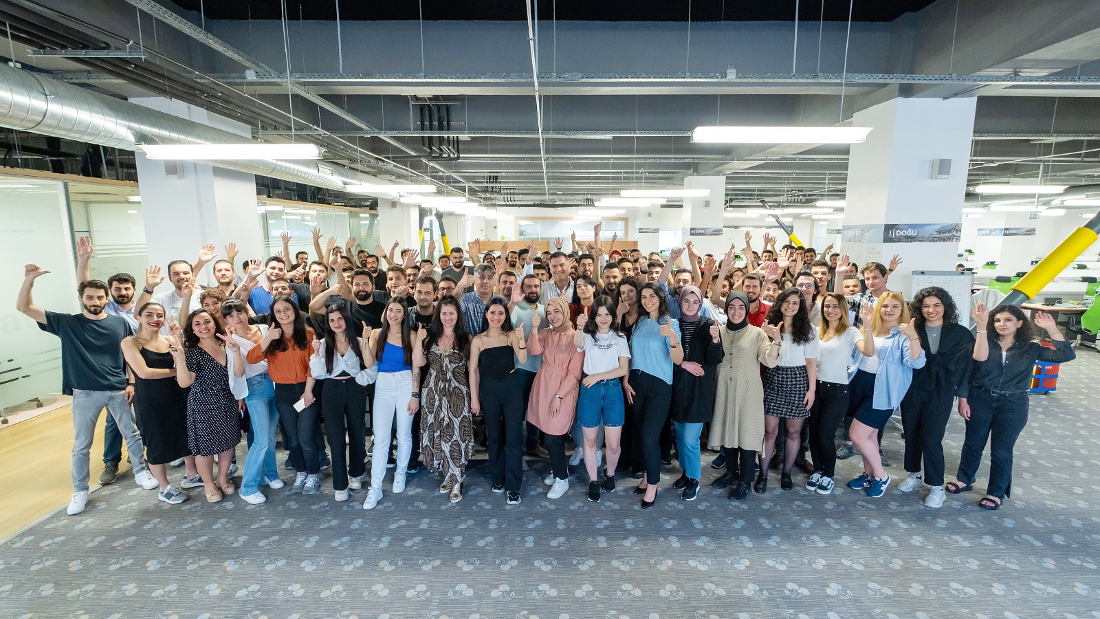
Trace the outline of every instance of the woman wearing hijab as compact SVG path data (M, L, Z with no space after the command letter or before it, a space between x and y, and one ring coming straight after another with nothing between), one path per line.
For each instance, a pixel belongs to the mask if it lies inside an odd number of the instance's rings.
M699 288L689 285L682 288L679 298L681 311L680 320L681 340L684 352L683 361L674 369L671 410L670 414L675 430L678 458L684 473L673 486L681 491L681 499L691 501L697 497L701 472L700 437L704 423L712 419L717 388L717 366L723 361L724 353L720 337L720 328L716 322L701 315L703 296Z
M723 447L726 454L726 473L714 481L716 486L723 487L733 482L737 484L731 496L735 500L744 499L750 491L756 473L757 453L762 448L765 428L764 417L763 388L760 376L760 366L773 367L778 364L781 335L777 327L765 322L761 328L750 325L748 321L749 300L744 293L735 291L728 296L726 303L727 324L721 338L724 356L718 368L717 388L708 442L709 448Z

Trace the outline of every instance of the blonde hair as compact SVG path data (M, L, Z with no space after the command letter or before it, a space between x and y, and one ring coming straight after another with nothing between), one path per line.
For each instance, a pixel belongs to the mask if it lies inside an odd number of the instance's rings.
M901 293L892 291L886 291L879 297L874 306L874 312L871 326L873 334L877 334L882 326L881 308L886 300L896 300L901 306L901 314L898 320L898 324L909 322L911 317L909 312L908 305Z
M850 326L848 320L848 304L844 295L833 292L825 294L821 301L821 321L819 325L819 339L824 340L826 335L838 336L846 332ZM827 320L824 315L824 303L831 298L838 303L841 309L841 314L836 326L830 331Z

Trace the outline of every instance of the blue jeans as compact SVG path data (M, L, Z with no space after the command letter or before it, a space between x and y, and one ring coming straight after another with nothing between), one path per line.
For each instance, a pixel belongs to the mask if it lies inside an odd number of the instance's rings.
M267 373L265 372L247 379L248 395L245 399L248 409L253 440L248 450L242 475L241 494L248 495L259 492L259 485L268 480L274 480L278 478L275 449L278 414L275 404L275 388Z
M121 461L121 455L123 444L122 435L117 426L112 416L108 415L105 423L103 449L103 464L112 463L118 465Z
M295 410L293 405L300 399L305 390L305 382L294 384L275 383L275 405L286 433L284 437L286 447L290 455L292 465L299 473L304 472L311 475L319 473L319 452L317 442L320 434L319 407L317 401L300 411Z
M96 391L73 389L72 414L74 429L74 442L72 452L72 483L75 491L87 491L89 476L89 452L93 441L95 429L101 412L105 408L116 423L125 441L132 469L136 474L147 469L144 457L144 446L133 420L130 406L126 403L124 391Z
M688 478L698 480L701 476L700 436L704 423L689 423L673 422L678 458L681 467Z
M601 380L591 387L580 386L577 409L577 419L582 427L593 428L598 427L602 424L609 427L618 427L623 425L625 417L624 399L621 381L617 379Z

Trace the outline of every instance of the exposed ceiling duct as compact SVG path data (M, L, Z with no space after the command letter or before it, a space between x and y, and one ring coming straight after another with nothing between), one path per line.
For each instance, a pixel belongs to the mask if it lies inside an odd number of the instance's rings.
M0 126L40 134L126 150L135 150L138 144L219 144L242 143L242 136L103 95L0 63ZM368 184L378 180L349 169L326 165L324 170L315 162L268 160L205 161L213 166L341 191L346 184Z

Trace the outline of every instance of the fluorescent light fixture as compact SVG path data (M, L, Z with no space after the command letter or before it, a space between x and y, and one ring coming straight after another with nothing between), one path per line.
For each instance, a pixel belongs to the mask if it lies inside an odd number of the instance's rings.
M846 200L819 200L815 202L815 206L822 207L833 207L842 208L846 206Z
M139 212L136 210L128 210L128 213L131 214L136 214Z
M803 127L793 126L789 127L747 126L699 126L692 131L692 141L699 143L799 144L825 144L860 143L865 142L867 134L871 131L872 127Z
M667 201L663 198L635 198L613 197L606 197L600 199L595 202L595 206L614 206L637 207L653 206L663 204Z
M975 187L974 191L979 194L1003 195L1010 194L1060 194L1068 187L1064 185L1034 185L1012 184L982 184Z
M832 212L832 208L801 207L792 207L788 208L782 208L780 213L787 214L827 214Z
M284 209L279 206L262 204L257 207L258 212L262 212L281 211Z
M727 211L723 213L724 217L737 218L758 218L759 215L751 213L746 212L734 211Z
M1090 219L1095 216L1091 213L1086 213L1081 215L1082 218Z
M358 185L349 185L345 186L345 190L350 193L385 193L389 194L408 193L435 193L438 188L434 185L413 185L391 184L360 184Z
M1060 204L1063 206L1100 206L1100 199L1080 198L1074 199L1066 199Z
M1063 216L1067 213L1065 209L1055 208L1049 208L1040 212L1040 217L1058 217Z
M964 207L961 212L964 214L982 214L986 212L986 209L977 207Z
M316 210L307 209L291 208L285 208L285 212L289 213L293 213L306 214L311 215L316 213Z
M1024 204L1016 204L1000 202L993 202L990 206L989 210L993 212L1039 212L1036 206Z
M284 219L293 220L300 220L302 216L296 215L285 215L281 217Z
M34 188L38 185L24 184L16 184L0 183L0 188L6 189L9 188L15 189L16 188Z
M218 160L321 159L321 151L316 145L308 143L277 144L269 143L244 143L240 144L192 144L170 145L139 145L138 147L149 159L166 160Z
M142 202L140 194L135 196L129 196L127 197L127 201L132 202Z
M621 197L628 198L676 198L699 197L707 197L712 192L708 189L632 189L630 190L622 190L620 193Z
M468 198L464 196L432 196L411 195L400 197L400 202L410 204L433 204L456 203L463 203L468 201Z
M600 210L598 209L586 209L573 216L573 220L598 220L605 217L611 217L623 214L626 211L619 209Z
M843 218L845 214L839 213L830 213L828 214L822 214L812 215L811 219L815 220L836 219Z

